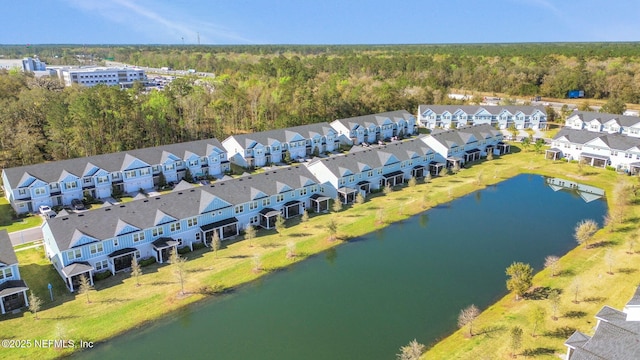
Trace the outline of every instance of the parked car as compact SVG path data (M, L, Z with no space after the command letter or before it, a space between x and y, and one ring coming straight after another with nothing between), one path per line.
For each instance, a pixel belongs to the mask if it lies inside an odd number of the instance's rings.
M40 214L46 218L54 218L57 214L56 212L52 210L50 206L45 205L41 205L39 208L39 210Z
M84 210L85 208L85 206L83 202L79 199L74 199L71 201L71 205L74 210Z

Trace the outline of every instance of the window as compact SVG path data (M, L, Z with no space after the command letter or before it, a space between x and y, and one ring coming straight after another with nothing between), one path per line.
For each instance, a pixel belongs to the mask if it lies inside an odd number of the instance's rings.
M71 260L69 261L74 260L82 257L81 249L75 249L70 251L66 254L68 254L68 259Z
M103 244L101 243L97 243L99 244L94 244L90 246L90 254L93 255L100 253L103 251Z
M143 241L145 237L143 232L141 232L133 234L133 241L134 243L138 242Z
M12 269L10 268L6 268L4 271L4 277L7 278L11 278L13 276L12 271Z
M93 181L91 177L86 177L84 178L83 179L83 183L86 184L91 184Z
M381 169L377 169L377 173L378 175L382 175L383 170Z
M136 176L136 174L135 170L130 170L132 171L126 171L124 174L125 178L132 178Z
M270 203L270 198L266 198L264 199L263 199L262 203L263 207L268 206L269 206L271 202Z
M191 218L187 220L188 227L190 227L197 226L198 222L198 219L196 218Z
M144 169L140 169L140 175L142 176L149 175L150 173L150 169L148 168L142 168Z
M277 202L281 202L284 201L284 194L277 194L276 196L276 200Z
M235 206L234 210L235 214L239 214L243 212L244 210L244 209L243 205L237 205L239 206Z
M253 201L249 203L249 209L252 210L257 209L258 205L258 202L257 201Z
M119 241L116 237L113 241L113 245L114 247L118 247L119 245Z
M300 189L300 196L305 196L307 193L307 188L304 188Z
M97 178L97 182L98 184L107 183L109 181L108 176L100 176L98 177Z
M198 160L192 160L190 161L189 162L189 167L193 167L198 165L199 164Z
M368 170L367 176L369 177L373 177L374 172L372 171L374 170L370 170L369 172Z
M349 178L349 182L354 182L355 180L355 178L352 174Z
M98 271L107 270L108 268L108 262L107 260L103 260L95 263L95 270Z
M253 225L258 224L259 222L259 216L256 215L256 216L251 217L250 220L250 224Z
M46 193L46 189L43 187L39 187L41 188L36 188L34 191L35 195L42 195Z
M175 222L177 223L172 223L170 226L170 231L173 232L180 231L181 229L181 223L179 222Z
M152 230L152 236L155 237L163 235L164 232L162 227L157 227L153 229Z
M201 240L201 233L199 232L198 231L195 235L195 240L196 242L200 242Z
M165 171L170 171L174 170L174 164L168 164L170 165L165 165Z
M21 195L26 195L26 189L18 189L18 194Z

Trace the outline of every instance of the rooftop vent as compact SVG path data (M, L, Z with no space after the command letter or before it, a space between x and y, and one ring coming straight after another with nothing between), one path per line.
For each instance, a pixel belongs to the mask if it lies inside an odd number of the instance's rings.
M195 192L195 189L191 189L190 192Z
M150 200L146 199L144 200L142 201L146 203Z
M125 205L121 205L118 207L123 208L125 207Z
M82 217L85 215L83 214L78 214L78 217Z
M69 219L68 217L64 217L63 219L62 217L62 221L65 221Z
M111 211L111 208L106 208L105 211Z
M178 195L182 195L184 193L182 192L178 192Z

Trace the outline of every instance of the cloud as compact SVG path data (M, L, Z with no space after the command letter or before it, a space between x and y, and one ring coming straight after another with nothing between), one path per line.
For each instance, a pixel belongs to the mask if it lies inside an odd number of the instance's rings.
M177 8L164 4L140 5L140 1L124 0L66 0L69 4L83 11L92 13L108 20L130 28L146 37L150 42L163 43L179 43L184 42L190 44L197 43L199 37L201 44L230 43L255 43L232 30L208 21L203 21Z

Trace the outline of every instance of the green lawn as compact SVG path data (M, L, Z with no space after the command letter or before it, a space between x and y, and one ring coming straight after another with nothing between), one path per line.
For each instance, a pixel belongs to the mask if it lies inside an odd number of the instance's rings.
M13 210L10 205L6 198L2 197L0 200L0 230L7 230L7 232L13 232L22 230L27 229L33 227L40 226L43 220L40 216L36 215L30 215L17 219L13 219Z
M360 235L373 231L389 223L403 219L436 205L522 173L536 173L572 178L610 190L612 183L619 179L632 180L609 171L592 169L586 174L578 175L578 165L544 160L543 155L520 151L514 145L512 154L477 164L457 174L433 179L431 183L399 188L387 195L373 194L364 204L346 207L340 215L312 215L309 222L300 224L298 219L287 220L287 228L281 237L273 231L260 230L252 245L245 241L230 242L216 255L206 249L187 254L187 296L178 295L180 287L169 265L153 265L143 268L144 275L140 278L141 286L137 287L127 272L96 282L96 290L89 294L90 303L82 296L67 293L58 275L44 258L42 249L23 250L17 253L23 277L30 287L45 303L46 307L40 314L40 320L35 320L30 313L6 316L0 323L0 333L10 339L45 338L67 338L88 341L102 341L137 326L147 323L189 304L213 295L214 289L233 288ZM478 321L478 329L498 329L468 340L456 333L432 350L430 358L483 358L477 354L504 354L505 331L499 330L502 321L522 321L521 306L529 304L524 301L514 303L509 296L506 301L507 307L498 304L487 314L500 314L493 317L483 314ZM607 290L606 300L616 307L616 292L626 292L619 297L625 302L640 278L636 272L618 273L604 278L626 278L625 284L599 288ZM29 349L4 351L3 358L53 358L69 353L69 349ZM326 223L329 216L334 216L338 224L339 241L327 241ZM593 263L600 258L604 248L590 250L576 249L573 253L581 254ZM252 272L252 259L256 254L263 259L263 271ZM582 261L572 265L570 261L563 259L566 268L578 273L583 273ZM560 350L563 339L544 337L551 343L540 345ZM297 256L292 259L286 258L286 247L289 242L295 242ZM52 283L56 297L54 303L50 303L46 283ZM551 279L553 286L559 286L570 280L568 276ZM587 314L578 321L593 320L592 308L584 306ZM584 287L590 297L605 296ZM550 279L544 272L538 279ZM632 264L623 266L632 268Z

